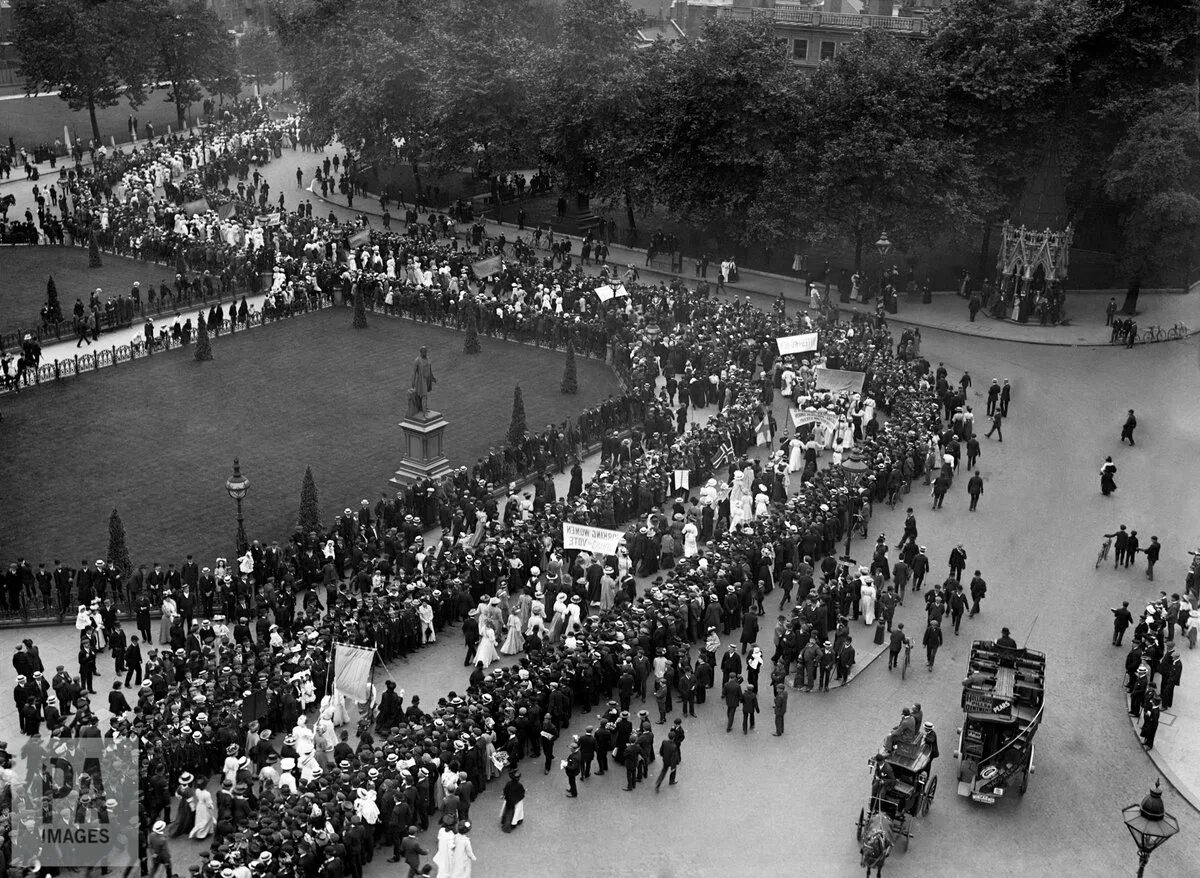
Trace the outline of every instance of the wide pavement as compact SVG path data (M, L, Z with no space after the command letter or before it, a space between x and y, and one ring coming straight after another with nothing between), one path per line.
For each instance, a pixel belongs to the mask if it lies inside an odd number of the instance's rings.
M1190 393L1200 362L1195 341L1121 349L1022 345L925 329L924 354L947 365L953 381L968 368L980 391L992 377L1011 380L1015 396L1003 444L985 439L980 465L987 485L978 513L969 515L961 478L944 510L934 514L919 491L909 495L937 574L944 574L948 550L960 540L990 585L982 616L965 623L962 637L949 636L932 674L920 666L903 684L878 661L843 691L791 699L786 737L772 738L768 712L754 735L724 734L722 710L711 702L689 721L679 786L625 793L618 775L589 779L577 800L565 799L561 771L544 778L531 762L525 769L528 821L511 837L498 832L498 790L491 788L473 808L477 875L859 875L852 825L870 790L866 761L906 704L919 700L940 736L939 792L930 815L918 821L911 849L888 862L894 875L1120 875L1134 872L1135 854L1118 809L1142 798L1157 773L1126 723L1121 681L1124 651L1110 646L1110 608L1127 598L1134 607L1161 589L1180 590L1195 535L1200 498L1183 488L1200 438L1200 410ZM1006 624L1020 641L1048 653L1047 714L1037 738L1037 769L1026 796L986 808L956 797L954 751L961 680L971 637L995 637ZM425 700L466 686L457 634L451 630L440 644L391 669L403 687ZM1165 545L1153 586L1139 572L1092 567L1100 536L1123 522ZM1164 798L1183 828L1151 861L1150 875L1194 875L1200 858L1200 816L1170 788ZM1163 721L1184 723L1200 697L1196 654L1186 651L1176 713ZM46 658L73 659L70 628L35 631ZM1107 453L1117 462L1119 491L1108 499L1099 494L1097 469ZM1126 408L1138 409L1137 448L1116 441ZM903 515L884 509L871 526L895 540ZM11 745L21 742L10 711L4 711L0 729ZM268 167L284 179L296 169L286 158ZM899 615L919 630L916 608L909 606ZM19 632L3 632L0 643L10 649ZM111 663L106 657L101 684L111 684ZM378 858L368 873L391 874Z

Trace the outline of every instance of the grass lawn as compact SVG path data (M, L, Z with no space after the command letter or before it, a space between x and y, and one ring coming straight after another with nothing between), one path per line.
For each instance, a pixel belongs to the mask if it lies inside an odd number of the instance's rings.
M18 148L24 146L31 149L41 144L52 145L55 139L62 140L64 124L69 129L73 143L78 136L86 147L92 136L90 117L86 110L74 112L56 94L0 101L0 138L6 143L11 136ZM174 130L178 130L175 105L164 100L165 91L160 90L151 94L145 103L133 111L124 100L111 107L97 110L97 120L102 138L107 145L111 135L118 144L129 143L128 119L132 112L138 121L140 138L145 136L145 124L150 121L155 127L155 136L166 133L168 124ZM193 125L202 110L201 103L192 105L188 112L188 122ZM253 87L243 89L242 98L253 97ZM277 85L269 91L279 90Z
M210 567L214 557L231 553L235 534L234 507L223 486L236 456L252 485L244 507L250 539L286 539L294 525L305 466L313 466L323 521L364 498L375 504L400 460L400 419L418 347L427 344L438 381L431 401L448 418L447 452L452 464L470 464L501 441L510 420L513 385L520 382L530 427L560 421L620 389L615 377L600 361L578 358L580 394L566 397L558 391L564 357L558 353L481 337L482 354L464 357L460 332L372 315L368 330L354 330L349 310L332 309L214 341L214 362L196 363L187 350L108 369L5 399L0 432L0 508L5 509L5 527L0 528L0 561L22 557L49 564L57 558L74 563L106 554L108 517L114 506L121 511L134 563L181 562L189 551Z
M99 286L104 291L103 296L128 294L135 280L141 283L145 302L145 290L151 282L157 287L163 280L172 286L175 272L171 266L121 257L106 253L102 254L103 266L98 269L89 269L87 248L61 247L0 247L0 334L37 327L40 323L39 311L45 302L46 285L49 277L53 275L64 317L69 319L77 297L87 304L92 291Z

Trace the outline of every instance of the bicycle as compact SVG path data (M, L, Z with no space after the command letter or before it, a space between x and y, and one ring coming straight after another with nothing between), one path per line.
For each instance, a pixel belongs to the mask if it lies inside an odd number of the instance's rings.
M905 652L902 667L902 680L904 680L911 661L911 653L913 646L913 641L906 639L904 644Z
M1167 336L1166 330L1159 326L1149 326L1141 334L1141 340L1146 343L1163 341Z
M1189 330L1187 326L1181 322L1177 322L1168 332L1168 339L1175 340L1187 338L1189 334Z
M1100 564L1106 561L1113 541L1111 537L1104 539L1101 545L1095 564L1095 568L1099 568Z

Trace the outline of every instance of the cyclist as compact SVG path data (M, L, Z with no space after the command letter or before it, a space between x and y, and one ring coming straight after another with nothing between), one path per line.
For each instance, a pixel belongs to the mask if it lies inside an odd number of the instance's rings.
M908 639L904 632L904 624L901 622L896 625L895 629L891 632L889 644L889 651L888 670L891 671L897 667L900 653L903 648L908 644Z

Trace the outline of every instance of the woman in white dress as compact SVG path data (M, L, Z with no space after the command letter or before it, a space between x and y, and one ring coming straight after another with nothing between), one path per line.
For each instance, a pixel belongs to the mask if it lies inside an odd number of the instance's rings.
M875 623L875 605L877 593L873 580L864 572L861 582L860 597L860 610L865 625L869 626Z
M482 663L485 668L500 660L496 647L495 631L489 627L483 627L480 633L481 637L474 660L476 664Z
M793 395L795 387L796 374L789 365L783 371L780 376L781 386L781 395L790 399Z
M788 442L789 453L788 468L788 472L797 472L801 470L803 465L803 453L804 443L800 440L799 436L793 436Z
M564 592L560 592L557 597L553 606L553 616L550 623L549 630L549 638L550 642L556 642L561 636L566 623L567 613L567 596Z
M206 779L201 777L194 792L193 799L193 805L195 813L193 827L189 833L189 839L205 839L215 830L216 817L212 795L206 788Z
M546 629L545 614L544 606L541 601L534 600L531 606L530 616L524 631L526 642L530 642L534 640L540 642L541 638L545 636Z
M452 849L450 855L450 863L449 878L471 878L473 863L476 859L468 833L470 829L470 823L465 821L459 826L459 830L454 836Z
M683 538L683 547L685 557L695 557L698 553L697 539L699 530L694 521L688 521L684 526L682 530Z
M437 839L437 850L432 859L432 863L436 866L438 875L450 876L450 860L454 842L455 834L453 830L445 826L441 826L438 830Z
M582 602L578 595L573 595L570 602L566 608L566 614L565 631L573 635L578 633L582 627Z
M730 505L730 526L731 530L737 527L746 516L744 501L747 492L742 471L734 472L731 483L729 499Z
M162 616L160 620L160 625L159 640L160 644L166 644L170 642L170 633L171 627L175 619L178 614L177 605L173 598L168 594L164 596L161 607L162 611Z
M511 614L509 618L509 623L507 633L500 650L503 655L515 655L521 652L524 646L524 634L520 622L520 617L515 614Z
M766 518L769 514L770 508L770 500L766 486L761 484L758 486L759 492L755 495L754 506L754 517L759 520Z

